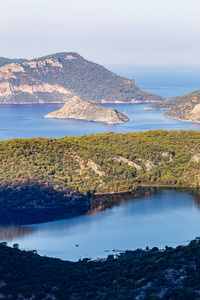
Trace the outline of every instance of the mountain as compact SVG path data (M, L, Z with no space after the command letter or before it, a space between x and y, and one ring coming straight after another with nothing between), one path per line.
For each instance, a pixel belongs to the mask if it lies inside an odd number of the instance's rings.
M54 102L64 103L69 99L76 96L97 102L132 102L153 102L162 101L161 97L153 94L144 92L139 89L133 80L121 77L101 66L92 62L88 61L76 53L70 52L66 53L59 53L31 60L12 60L5 58L0 58L0 103L45 103Z
M53 112L45 116L45 118L68 118L84 120L90 121L94 121L103 122L111 125L114 124L119 124L124 123L124 122L129 120L127 116L116 110L112 108L105 107L96 103L86 100L80 98L76 96L75 96L69 100L60 110Z
M167 100L161 103L152 104L145 109L160 110L169 110L163 114L165 115L165 116L185 121L188 121L200 123L200 89L189 94L179 97L175 97Z

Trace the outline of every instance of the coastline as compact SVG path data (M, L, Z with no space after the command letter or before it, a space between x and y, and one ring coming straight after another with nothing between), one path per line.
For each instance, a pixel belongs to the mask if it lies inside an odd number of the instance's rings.
M41 223L71 218L89 213L106 202L106 204L110 206L115 205L115 200L113 200L112 196L120 199L123 196L128 199L131 197L136 198L152 192L154 193L159 189L178 189L185 190L198 191L198 188L193 186L162 185L156 184L151 185L147 184L142 184L135 189L114 192L96 193L93 194L89 197L85 197L85 202L84 200L80 206L80 203L74 203L73 205L65 206L44 206L30 207L32 206L25 207L7 208L5 207L0 209L0 224L10 224L23 225Z
M169 116L164 113L163 116L166 117L177 120L185 122L188 122L200 124L200 121L194 121L185 119L181 119L177 117L175 117ZM165 110L169 111L172 109L168 108L158 109L154 109L146 107L145 109L144 107L144 110L155 111L160 111Z
M174 119L185 122L188 122L200 124L200 120L198 123L198 121L194 121L190 120L182 119L170 116L168 116L164 114L164 116L169 118Z
M132 101L127 102L121 101L109 101L105 102L103 101L99 101L95 102L93 101L91 102L102 104L137 104L154 103L158 103L161 101L136 101L132 102ZM0 105L13 105L11 104L18 105L22 105L27 104L25 105L38 104L65 104L68 100L65 102L56 101L54 102L23 102L7 102L1 103L0 101Z

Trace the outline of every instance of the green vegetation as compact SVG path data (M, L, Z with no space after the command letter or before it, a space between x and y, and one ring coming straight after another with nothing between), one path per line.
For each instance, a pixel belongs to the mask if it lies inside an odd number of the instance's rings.
M192 112L192 111L196 105L200 104L200 89L189 94L184 96L171 98L159 103L153 104L149 106L148 105L148 109L157 110L169 110L163 115L173 118L184 120L199 122L200 120L199 110L195 112Z
M1 57L0 58L0 67L1 67L7 64L16 63L22 63L28 60L24 59L12 59Z
M83 98L97 102L103 101L106 102L113 102L117 101L128 102L132 100L143 102L148 101L161 101L162 97L142 91L138 88L134 81L121 77L101 66L92 62L86 60L77 53L59 53L28 61L14 61L25 70L23 71L16 71L8 78L3 75L0 83L8 82L13 86L12 93L8 94L2 94L0 98L0 103L39 103L39 101L50 102L64 102L75 95ZM56 85L61 87L54 92L50 87L42 87L42 90L36 90L32 93L32 86L44 85L45 84ZM0 66L12 62L7 59L1 58L0 61ZM60 88L64 88L71 92L68 94L62 92ZM21 90L14 88L21 86ZM27 88L24 90L24 84ZM28 87L30 88L30 92L28 92Z
M17 139L0 142L0 175L2 179L0 183L0 208L27 207L43 206L48 207L61 206L88 203L86 199L90 198L93 194L125 192L135 190L139 187L152 186L191 187L198 188L200 183L200 132L192 131L170 131L156 130L147 132L120 134L111 132L102 134L77 137L66 137L59 139L34 138L21 140Z
M13 300L20 299L42 300L46 299L50 300L101 299L99 300L130 299L153 300L163 299L178 300L199 300L200 280L200 237L190 242L188 246L179 246L175 249L166 246L165 251L160 251L155 247L151 249L143 250L127 251L123 254L119 254L116 259L111 255L103 262L92 262L87 259L77 262L62 261L58 259L37 256L36 251L22 251L18 249L19 245L14 243L13 248L6 247L5 243L0 243L0 291L1 299L9 299Z

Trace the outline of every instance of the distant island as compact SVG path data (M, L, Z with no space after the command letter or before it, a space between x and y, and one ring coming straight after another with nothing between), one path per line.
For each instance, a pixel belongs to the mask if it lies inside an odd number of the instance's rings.
M87 60L78 54L73 52L64 52L50 55L32 60L20 59L9 59L0 57L0 104L18 104L23 103L27 104L34 103L65 103L74 96L76 96L99 103L123 103L158 102L164 100L159 96L145 92L140 90L132 79L121 77L108 70L102 66Z
M163 114L166 116L172 118L178 119L178 120L194 122L200 123L200 89L189 94L180 97L176 97L168 99L161 103L152 104L145 109L158 110L169 110Z
M106 123L110 125L123 123L129 120L129 118L125 115L120 112L119 111L112 108L105 107L99 104L74 96L74 97L67 102L61 109L53 112L45 116L45 118L66 118L83 120L90 121L102 122Z

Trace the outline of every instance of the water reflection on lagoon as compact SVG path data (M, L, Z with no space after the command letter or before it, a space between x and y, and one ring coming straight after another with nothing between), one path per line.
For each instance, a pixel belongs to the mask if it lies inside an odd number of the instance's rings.
M183 244L199 235L200 221L200 196L196 193L181 192L174 190L164 190L157 192L149 192L139 198L133 199L133 195L120 195L109 196L109 204L105 197L99 207L93 207L87 214L69 219L65 219L57 221L23 226L7 226L0 227L0 234L1 240L8 241L9 246L17 242L21 249L30 250L37 250L39 254L70 260L75 260L86 257L92 258L103 257L113 253L112 249L119 249L123 250L150 247L157 246L162 249L166 245L173 246Z

